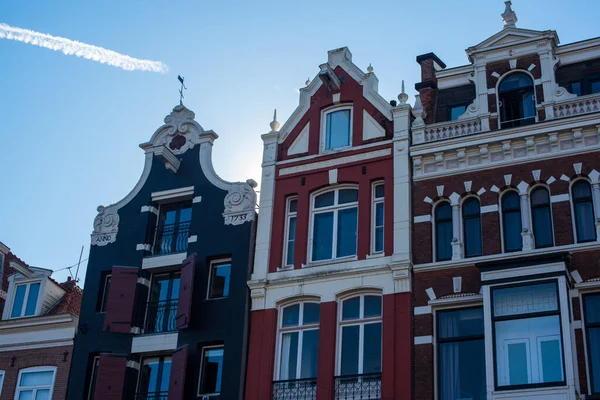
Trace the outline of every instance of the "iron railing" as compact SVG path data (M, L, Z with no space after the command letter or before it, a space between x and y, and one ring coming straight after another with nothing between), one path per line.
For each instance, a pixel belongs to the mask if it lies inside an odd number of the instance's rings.
M162 391L160 392L140 392L136 393L135 398L135 400L168 400L168 391Z
M275 381L273 382L272 395L272 400L312 400L316 399L316 386L317 382L316 378L306 378L304 379L299 379Z
M145 328L144 333L159 333L175 331L176 329L176 317L178 305L178 301L176 298L175 300L171 300L152 302L147 303Z
M335 394L334 399L337 400L362 399L381 399L381 373L368 373L370 374L335 376Z
M182 223L162 225L158 226L156 230L153 251L153 255L161 255L175 253L186 252L188 248L188 242L190 227L190 222L182 222Z

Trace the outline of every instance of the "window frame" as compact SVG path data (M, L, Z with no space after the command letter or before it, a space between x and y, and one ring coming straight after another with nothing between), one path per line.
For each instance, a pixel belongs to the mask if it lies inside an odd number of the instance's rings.
M535 78L529 71L522 69L515 69L506 73L498 78L495 89L498 121L498 129L507 129L524 127L538 122L537 108L538 104L537 102ZM513 74L523 74L531 81L531 90L533 103L534 113L532 117L523 118L516 120L503 121L502 114L502 105L500 87L505 80ZM528 124L503 127L504 122L505 123L524 120L533 118L533 122Z
M588 332L590 328L595 328L600 329L600 322L588 323L587 319L587 313L585 312L587 297L600 297L600 292L591 292L583 293L581 297L581 305L583 318L582 318L585 341L585 350L588 378L588 388L591 396L600 394L600 384L598 388L594 387L594 372L592 366L592 362L590 359L590 336ZM600 375L600 370L595 372Z
M158 203L155 226L151 236L152 246L152 254L156 256L164 256L179 253L185 251L172 251L162 252L162 238L164 238L164 226L173 225L174 229L170 235L175 236L180 234L179 226L187 222L187 230L188 240L190 235L193 216L193 199L187 196L181 197L177 196ZM166 212L170 211L169 208L173 208L176 214L174 224L164 224L163 217L166 221ZM188 208L191 210L191 216L189 221L181 222L181 211ZM159 231L162 230L160 248L156 248L159 246L158 239ZM186 248L185 253L189 248L189 243L185 243ZM175 247L172 243L170 247Z
M534 248L550 248L556 246L554 223L553 217L552 200L552 195L549 187L545 185L539 184L530 188L528 195L530 209L531 227L531 233L533 234L534 244ZM548 245L538 246L537 242L537 238L535 234L536 230L535 224L534 211L535 208L543 208L547 206L549 215L551 232L551 239L552 243ZM532 194L537 190L541 190L541 188L545 190L548 196L548 201L547 205L541 205L534 206L533 202L533 198Z
M371 216L372 220L371 245L371 255L380 254L384 254L385 250L385 182L382 180L372 183L372 212ZM377 225L376 219L377 211L377 206L382 203L383 210L383 214L382 225ZM377 250L376 245L376 237L378 228L382 228L382 246L381 250ZM384 193L382 197L377 197L376 192L376 188L379 186L383 186Z
M470 104L471 103L458 103L456 104L452 104L447 107L447 121L458 121L460 116L466 113ZM460 107L464 107L464 110L456 119L452 119L452 110Z
M225 299L229 297L229 291L231 284L231 275L233 270L232 267L232 258L222 258L218 259L212 260L211 259L209 267L209 277L208 282L207 295L206 300L216 300ZM216 297L211 296L213 279L213 275L215 268L222 265L229 265L229 280L227 289L228 295L226 296L214 296Z
M438 238L437 240L438 222L436 216L437 210L441 205L446 204L450 207L450 219L441 221L442 222L450 222L451 230L451 236L453 236L454 224L452 217L452 204L448 199L444 199L437 202L434 206L432 211L433 247L432 251L433 257L434 262L444 262L452 260L452 242L449 243L450 249L450 257L445 259L438 259Z
M566 86L568 89L569 93L577 95L578 97L592 95L600 93L600 92L593 93L591 89L592 89L592 84L596 83L600 81L600 74L589 74L591 75L586 75L582 77L578 80L570 81ZM573 91L573 84L579 84L580 89L579 90L580 93L578 94Z
M333 188L327 188L313 193L310 197L310 218L309 235L310 233L308 255L309 264L316 264L342 260L352 260L357 258L358 252L358 224L360 220L360 214L359 205L360 195L358 185L344 185ZM356 207L357 213L357 226L355 255L336 257L338 239L337 235L338 219L338 211ZM314 237L315 215L328 212L333 212L332 239L332 247L331 258L318 260L313 260L314 252ZM334 192L334 200L333 205L315 208L315 199L319 196L329 192ZM346 189L352 189L357 191L357 201L339 204L339 192Z
M0 396L2 393L2 391L5 378L5 370L0 370ZM0 267L2 267L2 264L0 264Z
M474 195L469 195L462 200L461 205L461 216L460 220L461 226L462 239L464 258L470 258L479 257L484 255L483 248L482 219L481 206L481 202L480 198ZM479 218L479 234L480 248L481 250L479 254L467 255L467 236L465 220ZM476 217L475 215L465 217L464 208L465 210L465 202L476 200L478 203L479 212Z
M284 240L282 264L282 268L287 268L294 269L294 261L292 258L292 264L287 264L288 255L290 247L290 220L295 217L296 223L295 228L293 244L294 248L294 258L297 250L296 245L297 224L298 220L297 215L298 200L298 196L291 196L286 199L286 211L284 233ZM296 200L296 211L291 211L291 203Z
M173 363L173 359L172 354L148 354L150 355L143 356L140 361L136 386L136 394L141 393L162 393L162 391L146 392L141 392L140 390L142 374L142 370L144 367L144 362L154 359L158 359L159 363L159 372L158 372L156 385L159 386L161 381L164 370L164 365L167 358L171 365L168 373L171 373Z
M90 375L86 378L88 379L87 386L88 390L87 391L87 400L91 400L94 399L95 389L98 369L100 356L96 355L92 357L91 363L91 367Z
M41 307L41 303L43 299L43 292L45 288L43 280L38 279L32 279L15 282L12 282L12 292L10 296L10 303L8 308L7 306L7 319L31 318L32 317L38 316ZM27 307L29 294L31 285L36 283L40 285L36 301L35 309L33 315L24 315L25 311ZM23 303L21 307L21 313L17 316L13 317L12 315L18 287L23 285L27 286L24 295L24 299Z
M339 151L353 147L353 120L354 116L353 105L349 104L350 105L336 105L321 111L321 125L320 129L321 133L320 142L320 153L326 153ZM349 145L330 149L327 149L327 116L338 111L343 111L345 110L349 110Z
M102 294L100 297L100 301L97 308L97 313L105 313L107 304L108 296L110 289L110 285L112 278L112 272L111 274L109 270L109 273L107 273L103 274L103 279Z
M216 345L212 345L202 346L201 355L199 375L197 393L197 397L201 397L205 396L209 397L220 396L222 388L223 380L221 382L221 387L219 392L211 393L201 393L203 375L203 371L205 367L205 355L208 350L215 349L223 349L223 357L221 365L221 369L223 372L224 360L225 362L224 355L224 344L218 344Z
M504 209L503 204L504 197L510 193L514 193L517 195L519 207L519 219L521 226L521 235L523 231L522 220L522 215L523 211L521 205L521 201L520 197L521 195L516 189L511 188L504 191L499 198L500 225L501 229L501 237L502 253L513 253L523 251L523 244L522 235L520 236L521 240L521 248L514 250L507 250L506 245L506 232L505 213Z
M55 366L37 366L35 367L31 367L20 369L18 375L16 383L15 392L15 400L19 400L19 396L22 391L33 390L34 400L38 390L49 389L49 398L52 399L56 379L57 367ZM53 371L52 383L50 387L46 386L36 386L21 388L20 385L21 378L24 373L46 372L49 371Z
M585 182L589 187L590 191L590 195L589 200L584 200L590 202L592 210L592 216L594 225L595 225L596 213L596 208L594 202L593 184L590 180L582 177L583 178L577 178L570 182L569 189L569 196L571 207L573 230L575 244L584 243L590 243L594 242L598 240L597 233L594 226L594 239L584 240L579 240L578 227L578 220L576 210L576 203L580 203L585 201L576 201L573 190L574 186L580 182Z

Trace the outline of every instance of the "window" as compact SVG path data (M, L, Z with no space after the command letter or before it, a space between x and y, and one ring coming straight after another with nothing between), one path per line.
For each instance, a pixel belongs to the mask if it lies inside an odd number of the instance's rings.
M535 384L560 384L564 382L564 374L558 288L556 282L492 289L493 325L495 345L496 385L505 388L520 387Z
M185 202L161 205L159 213L158 223L153 250L155 254L167 254L187 251L189 232L191 222L192 210L192 204L190 200Z
M87 400L94 400L94 397L97 379L99 363L100 356L94 356L92 360L91 369L91 373L89 377L88 392Z
M573 202L574 215L576 228L577 242L579 243L596 240L595 216L592 194L590 184L584 180L578 180L573 184L571 189Z
M480 209L480 203L477 198L471 197L464 201L462 207L463 229L465 252L466 257L482 256L481 222Z
M449 107L449 114L448 119L449 121L453 121L458 120L458 117L465 113L467 106L468 105L455 105L457 106L453 106Z
M548 190L544 187L538 187L531 192L530 196L533 228L533 232L535 240L535 247L538 248L549 247L554 245L553 238L553 229L551 212L550 197Z
M512 73L502 80L498 88L498 93L500 110L501 126L502 129L528 125L534 123L536 114L535 106L533 81L528 74L518 72Z
M52 398L53 385L56 367L35 367L33 368L28 368L20 371L17 384L15 396L15 400L48 400Z
M142 365L140 371L138 387L136 399L145 400L164 400L168 395L171 367L172 361L170 356L158 356L156 357L150 357L142 359Z
M438 391L440 400L450 400L463 399L486 400L485 350L483 308L477 307L437 312L438 370Z
M578 81L572 82L568 85L569 92L577 95L578 96L600 93L600 75L596 74L594 75L588 76Z
M280 359L278 376L280 380L288 380L308 378L316 378L317 372L320 308L320 304L307 302L291 305L283 308L280 325Z
M286 222L285 245L285 250L284 261L283 265L286 267L293 267L294 263L295 245L296 231L297 209L297 198L291 198L287 200Z
M341 376L381 373L382 337L382 297L378 295L370 295L366 294L347 299L342 302L340 321L340 336L341 340L340 347L339 371Z
M452 249L451 247L453 235L452 216L452 208L448 202L441 202L435 209L435 225L436 257L436 261L441 261L450 260L452 257Z
M586 330L588 362L590 372L589 372L592 394L600 394L600 294L597 293L584 296L584 303L585 325Z
M384 183L374 184L373 193L373 234L372 239L373 253L381 253L384 249Z
M3 383L4 379L5 371L1 370L0 371L0 396L2 392ZM1 263L0 266L2 265ZM1 257L1 253L0 255Z
M111 279L111 274L104 274L103 283L103 285L100 292L100 300L97 308L98 312L106 312L106 308L110 289Z
M41 282L33 282L35 283L20 284L16 285L11 314L11 318L16 318L30 316L35 316Z
M222 347L207 347L203 349L202 363L201 365L199 391L198 396L204 396L216 395L220 394L222 381L223 360L224 348Z
M358 189L343 188L327 192L314 196L313 203L312 236L312 262L352 256L356 256L357 245Z
M211 299L228 297L229 293L230 280L231 270L231 260L226 260L228 261L214 262L211 263L211 268L210 285L208 298Z
M522 229L521 220L521 211L519 194L514 191L510 191L502 197L502 222L504 245L505 252L520 251L522 248L522 238L521 233Z
M329 112L325 114L326 121L325 132L325 140L324 149L329 150L351 146L351 109L343 109Z
M180 272L172 272L170 273L157 274L152 277L152 284L150 291L149 300L147 306L147 311L145 329L144 333L156 333L176 331L176 319L178 304L180 285Z

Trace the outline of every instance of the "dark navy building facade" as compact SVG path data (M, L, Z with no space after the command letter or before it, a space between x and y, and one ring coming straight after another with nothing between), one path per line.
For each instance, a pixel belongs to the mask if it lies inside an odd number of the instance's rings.
M145 166L139 182L123 200L106 207L100 206L95 220L79 326L69 384L68 399L120 400L125 399L149 400L200 399L242 399L244 386L249 316L249 293L246 285L252 265L256 214L256 183L252 180L230 183L219 178L213 169L211 157L213 143L217 136L213 131L206 131L197 123L193 112L179 104L165 119L165 124L156 131L149 142L139 145L145 152Z

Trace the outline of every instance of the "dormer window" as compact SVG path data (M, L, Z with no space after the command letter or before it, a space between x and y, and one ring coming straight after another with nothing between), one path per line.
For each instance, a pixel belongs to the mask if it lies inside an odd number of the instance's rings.
M351 108L347 107L342 109L337 108L324 114L325 120L323 143L323 150L332 150L347 147L351 145Z
M15 287L15 293L12 306L11 314L10 318L17 318L31 316L35 315L38 299L40 288L40 282L31 282L33 283L20 284Z
M509 75L501 81L498 87L498 92L499 104L501 127L502 129L528 125L535 122L535 108L534 89L533 82L530 76L524 73L517 72Z

